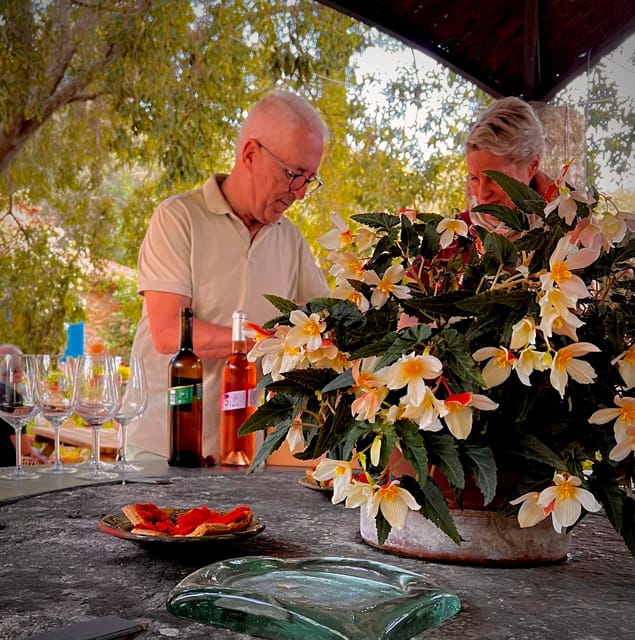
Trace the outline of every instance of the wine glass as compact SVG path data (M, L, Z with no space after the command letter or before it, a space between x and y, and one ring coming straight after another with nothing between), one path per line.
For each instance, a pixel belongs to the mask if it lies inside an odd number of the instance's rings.
M120 427L121 442L117 461L112 470L119 472L131 472L142 471L143 467L128 462L126 458L127 446L127 427L131 421L141 416L147 407L147 384L143 362L139 357L131 357L127 365L122 357L116 359L121 398L121 405L114 418Z
M16 464L14 470L10 473L0 476L3 479L15 480L32 479L40 476L35 473L27 473L23 468L21 462L21 444L22 430L30 419L37 414L38 410L35 398L36 365L34 355L23 355L5 354L0 357L0 417L4 418L15 430L15 438Z
M54 430L54 462L52 466L42 470L43 473L60 474L75 473L76 469L67 465L62 464L60 454L60 429L64 420L70 416L73 411L73 392L75 373L75 363L73 359L57 355L44 354L35 356L36 368L36 402L42 415L50 422Z
M82 474L92 479L118 478L117 474L106 471L100 460L100 432L104 423L113 419L119 408L121 399L117 376L116 363L114 357L105 355L83 355L78 358L75 384L73 392L73 401L75 413L85 420L92 428L92 444L93 458L89 465L89 471Z

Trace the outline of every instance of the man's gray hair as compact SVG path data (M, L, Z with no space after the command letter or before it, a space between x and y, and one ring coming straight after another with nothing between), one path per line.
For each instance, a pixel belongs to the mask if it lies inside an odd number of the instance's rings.
M269 116L283 118L289 127L302 126L308 131L321 134L325 145L330 137L328 127L319 113L305 98L285 90L274 90L259 100L250 111L239 132L237 142L238 153L248 139L253 137L251 122L259 120L261 116Z

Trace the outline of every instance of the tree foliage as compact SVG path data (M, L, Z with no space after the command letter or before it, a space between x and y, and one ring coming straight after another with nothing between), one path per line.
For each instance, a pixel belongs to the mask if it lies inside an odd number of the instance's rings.
M81 289L89 285L80 275L89 263L99 270L106 259L133 267L151 212L164 197L200 184L210 174L231 169L237 127L252 104L272 88L289 88L306 96L324 116L332 135L320 172L326 185L315 195L289 211L323 262L327 254L314 241L324 230L329 210L346 217L360 211L392 211L403 205L447 211L464 205L462 135L489 97L437 64L432 70L417 68L417 61L400 64L385 87L376 77L360 74L355 62L368 46L398 49L395 41L312 0L210 0L203 2L184 0L4 0L0 10L0 226L10 223L11 233L3 235L0 277L0 340L13 341L30 350L52 348L44 332L27 330L27 319L42 308L59 310L47 320L51 335L63 335L63 323L82 317ZM43 273L68 285L37 288ZM367 98L384 92L381 108ZM120 344L121 325L110 342ZM126 310L138 314L138 301ZM440 90L446 98L437 105Z

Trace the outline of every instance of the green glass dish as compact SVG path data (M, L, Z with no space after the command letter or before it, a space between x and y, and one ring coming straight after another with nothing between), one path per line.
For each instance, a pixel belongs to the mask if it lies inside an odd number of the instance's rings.
M450 618L460 610L460 602L457 596L432 586L423 576L387 564L367 560L337 557L286 559L258 556L229 559L212 564L190 574L173 589L167 600L167 609L177 616L273 640L369 640L405 640Z

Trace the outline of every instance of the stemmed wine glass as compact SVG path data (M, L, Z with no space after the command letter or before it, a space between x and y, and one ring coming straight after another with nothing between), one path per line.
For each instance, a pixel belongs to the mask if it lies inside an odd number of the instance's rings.
M113 419L119 408L121 399L117 375L116 361L113 356L101 355L83 355L78 358L73 398L74 412L89 423L92 429L92 448L94 460L89 465L89 471L82 474L93 479L117 478L118 474L105 471L100 459L100 432L104 423Z
M11 473L0 476L3 479L17 480L38 478L40 474L24 472L21 462L21 444L22 430L30 419L37 414L38 410L35 398L36 365L34 355L21 355L5 354L0 357L0 416L6 420L15 430L16 467Z
M117 356L116 360L121 399L121 405L114 417L115 421L119 424L121 441L118 459L112 470L119 472L134 472L143 470L142 467L128 462L126 458L127 448L127 427L132 420L141 416L147 407L147 385L143 361L138 357L131 357L128 364L121 358Z
M70 416L74 409L73 400L73 392L75 373L75 363L73 359L55 355L44 354L35 356L36 366L36 402L42 415L50 422L54 430L54 462L51 467L43 469L42 473L60 474L75 473L77 469L62 464L60 456L60 429L64 420Z

